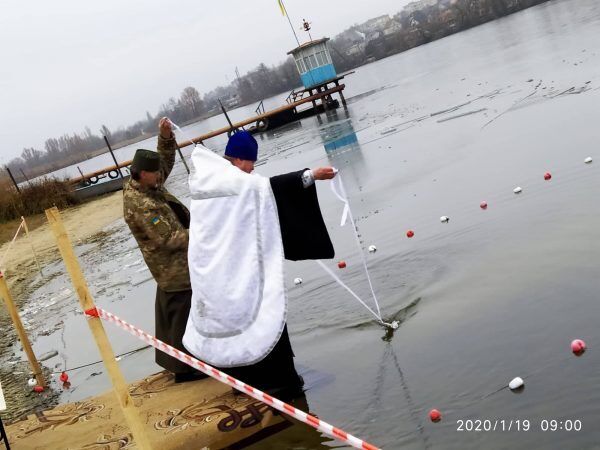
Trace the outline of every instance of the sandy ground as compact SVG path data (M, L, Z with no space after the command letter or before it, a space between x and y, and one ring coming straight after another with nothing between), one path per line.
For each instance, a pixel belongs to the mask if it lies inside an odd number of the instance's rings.
M47 223L30 232L31 243L25 236L23 231L8 253L3 267L8 283L16 302L19 303L18 295L28 288L28 278L37 271L37 267L31 245L32 243L39 262L42 267L46 263L57 260L60 256L50 229ZM122 192L120 191L76 207L61 211L62 217L69 236L74 245L93 236L122 216ZM5 243L0 248L0 255L4 255L8 248L9 243Z
M3 269L12 295L18 308L22 308L33 292L48 280L38 276L38 269L31 246L32 244L39 263L42 269L48 264L59 259L60 255L49 227L47 223L30 232L31 242L23 234L16 240L6 257ZM122 217L122 192L119 191L84 204L61 212L69 236L74 245L102 238L101 229ZM40 396L22 388L26 383L30 371L26 363L15 366L3 366L0 371L5 396L11 399L12 408L10 416L3 415L5 419L15 418L33 409L44 408L57 403L59 396L51 391ZM14 344L17 338L5 306L0 308L0 360L4 361L15 356ZM8 248L9 242L0 246L0 255L4 255Z

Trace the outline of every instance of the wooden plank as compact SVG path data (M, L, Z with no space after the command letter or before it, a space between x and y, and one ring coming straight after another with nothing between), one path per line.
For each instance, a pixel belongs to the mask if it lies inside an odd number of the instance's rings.
M188 140L178 143L179 149L192 145L228 132L233 129L241 127L275 115L287 110L293 109L303 104L311 102L328 95L342 91L345 87L344 83L340 85L289 104L287 104L275 109L241 121L202 135L192 140ZM85 177L79 177L71 179L70 182L74 184L85 180L91 177L96 177L105 173L111 170L115 170L115 166L102 169L85 175ZM118 164L118 168L128 167L133 160L129 160L122 163Z
M130 395L124 378L116 361L115 356L100 318L96 317L88 317L87 322L91 330L112 383L114 391L126 421L134 437L137 447L141 449L152 449L149 438L146 434L141 420ZM57 208L46 209L46 215L61 254L74 287L79 299L80 305L83 311L95 308L94 302L89 290L82 271Z
M146 431L154 447L161 450L241 448L251 437L264 438L263 432L275 433L280 430L282 425L292 425L284 415L275 415L269 406L243 394L236 393L228 386L210 378L175 384L173 375L164 371L131 384L129 390L144 421ZM136 448L120 408L112 392L106 392L72 403L62 404L45 411L40 411L5 427L13 448L21 450L58 449L99 449ZM303 397L293 405L308 412L306 401ZM303 425L298 425L300 433L305 434L310 431Z
M19 339L28 359L31 369L39 386L45 387L46 383L39 363L36 358L21 320L15 304L5 279L4 275L0 272L0 296L3 298L12 320L14 326L17 332Z
M342 84L341 85L322 92L290 104L287 104L275 109L253 117L233 124L233 128L238 128L256 122L287 110L295 108L301 105L334 93L344 89L346 85ZM231 130L231 127L227 126L213 131L192 140L184 141L178 144L182 148L227 132Z

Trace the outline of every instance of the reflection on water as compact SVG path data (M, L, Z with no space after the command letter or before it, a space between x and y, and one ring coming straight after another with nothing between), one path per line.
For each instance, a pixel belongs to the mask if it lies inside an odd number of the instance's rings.
M344 108L343 113L344 117L342 120L337 110L330 111L326 116L325 121L318 115L319 126L319 130L325 150L328 154L345 150L350 151L355 149L359 150L358 138L355 131L348 111Z

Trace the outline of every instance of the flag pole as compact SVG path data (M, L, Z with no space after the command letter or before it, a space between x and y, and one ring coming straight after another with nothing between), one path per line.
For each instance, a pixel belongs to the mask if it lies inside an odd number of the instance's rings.
M293 26L289 15L285 6L283 2L283 0L278 0L282 11L287 18L291 29L293 33L297 43L300 48L300 44L301 45L297 35Z

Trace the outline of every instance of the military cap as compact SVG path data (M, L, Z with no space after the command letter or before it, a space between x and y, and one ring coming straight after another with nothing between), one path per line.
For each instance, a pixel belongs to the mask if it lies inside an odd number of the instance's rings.
M142 149L138 149L135 154L131 166L131 168L139 172L142 170L150 172L154 172L159 171L160 167L160 157L158 153L150 150Z

